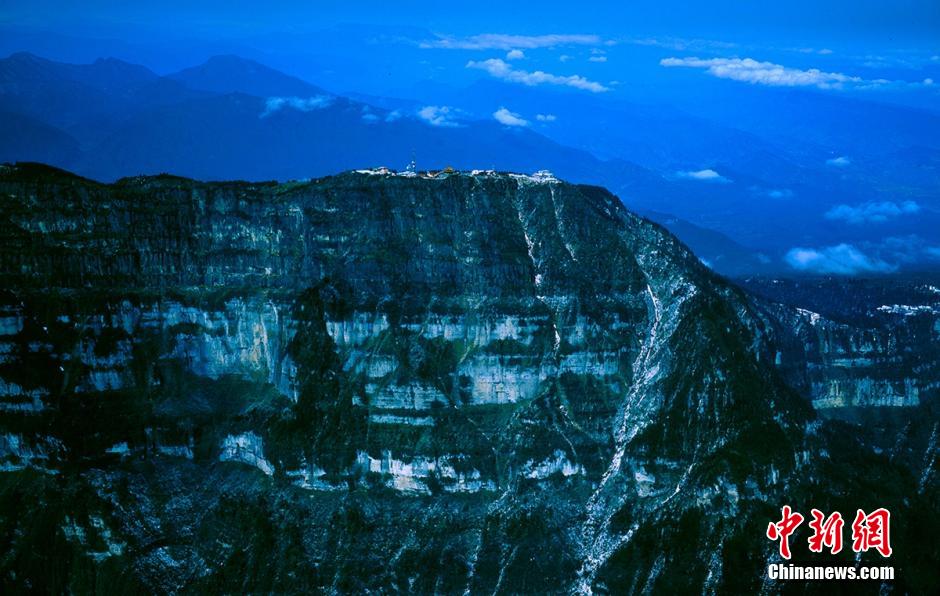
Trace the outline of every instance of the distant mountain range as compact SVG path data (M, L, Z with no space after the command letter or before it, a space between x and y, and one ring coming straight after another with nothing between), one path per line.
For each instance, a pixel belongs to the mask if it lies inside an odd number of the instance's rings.
M137 66L110 59L87 65L65 65L18 53L0 62L0 108L32 120L22 126L47 126L46 137L57 133L58 152L23 154L25 135L12 135L4 140L1 159L12 160L36 157L100 180L111 180L130 175L166 172L206 179L269 179L306 178L358 167L381 165L403 168L415 155L423 167L498 168L525 171L548 167L571 179L656 185L658 175L624 161L603 162L588 153L562 146L531 130L506 128L493 121L460 120L443 112L436 122L340 96L248 60L230 56L215 57L202 65L163 77ZM80 152L66 150L77 145Z
M715 107L713 118L701 118L664 105L647 106L580 93L545 91L484 79L463 92L437 87L416 90L423 100L337 93L233 54L214 57L200 65L162 76L145 67L110 58L80 65L55 62L22 51L0 61L0 161L42 161L104 182L139 174L169 173L202 179L284 180L316 177L339 171L381 165L402 169L414 158L421 168L493 169L528 172L547 168L563 179L607 186L632 208L647 213L687 241L704 261L723 274L738 275L789 270L783 255L794 247L822 247L848 243L875 252L865 256L889 271L901 266L931 266L931 247L940 246L940 140L940 118L914 110L793 92L778 109L758 92L746 94L748 109L739 121ZM905 201L917 204L918 217L889 217L875 225L850 225L829 215L839 204L851 208ZM511 96L521 125L512 126L493 118L499 97ZM771 111L792 130L790 136L772 123L761 123L755 114ZM852 149L850 157L835 153L826 138ZM818 122L818 135L802 130L796 123ZM877 122L876 126L856 131L850 122ZM898 248L900 239L917 248Z

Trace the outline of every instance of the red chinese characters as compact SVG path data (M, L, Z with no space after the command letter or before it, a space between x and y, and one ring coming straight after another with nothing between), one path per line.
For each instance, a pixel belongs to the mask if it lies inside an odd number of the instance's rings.
M865 552L870 549L875 549L884 557L889 557L892 552L890 544L890 512L884 508L880 508L867 515L859 508L852 526L853 551L858 552Z
M884 508L880 508L869 514L859 509L852 525L852 548L854 552L861 553L873 549L886 558L892 556L892 549L890 543L890 512ZM827 547L833 556L843 550L843 530L845 522L840 512L836 511L827 517L822 511L814 508L810 510L812 519L808 524L813 533L808 540L809 552L820 553ZM785 559L791 559L789 539L805 519L800 513L794 512L788 504L781 508L782 516L780 521L768 523L766 535L769 540L779 541L780 556Z
M780 521L776 523L771 522L768 526L766 534L770 540L780 540L779 551L781 556L786 559L790 559L791 555L789 545L789 537L804 520L804 516L799 513L793 512L789 505L782 506L782 517Z
M810 511L813 518L808 524L814 533L809 539L809 551L817 553L822 552L824 547L828 547L831 554L838 554L842 549L842 532L844 521L840 513L835 512L827 518L821 511L814 508Z

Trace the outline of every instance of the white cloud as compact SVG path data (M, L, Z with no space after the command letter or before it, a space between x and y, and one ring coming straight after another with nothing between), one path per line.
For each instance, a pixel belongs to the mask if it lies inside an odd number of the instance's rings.
M794 195L793 191L789 189L771 189L766 193L770 198L777 199L783 199L792 198Z
M926 258L931 260L939 256L938 247L929 245L924 239L917 235L910 235L899 237L888 237L875 247L884 260L894 263L906 264L919 262Z
M702 169L704 170L692 171L679 171L676 175L681 178L703 181L725 183L730 182L731 181L712 169Z
M536 120L543 122L553 122L557 120L557 117L553 114L536 114Z
M420 43L420 47L425 48L459 49L468 50L494 50L531 49L561 46L582 45L600 45L604 42L598 35L564 34L555 34L531 36L500 34L480 34L464 38L442 37Z
M500 107L497 111L493 113L493 117L499 122L507 126L519 126L521 127L528 126L528 121L524 119L518 114L511 111L504 107Z
M396 109L386 114L385 119L386 122L393 122L401 118L402 115L400 111Z
M824 89L838 88L848 84L859 84L867 82L859 77L850 76L840 73L827 72L816 69L802 70L768 62L762 62L749 58L720 58L702 59L695 57L688 58L667 58L660 61L660 65L667 67L683 67L704 68L711 76L755 84L774 86L813 86Z
M607 62L607 57L605 56L599 55L601 56L592 56L588 58L589 61L594 62L602 63Z
M876 223L881 223L900 216L918 213L921 209L915 201L906 201L899 203L886 201L884 202L871 202L855 206L843 204L834 207L825 213L826 218L832 220L843 220L851 224Z
M644 38L632 38L621 40L627 43L640 46L655 47L670 49L676 51L695 51L699 50L712 51L718 49L725 50L737 47L738 44L734 43L714 40L692 39L688 39L672 37L659 38L651 37Z
M513 49L508 51L506 55L506 60L515 60L524 59L525 55L523 51L518 49Z
M325 108L330 106L334 98L327 96L313 96L308 98L294 97L267 97L265 104L265 110L261 113L260 117L264 118L282 109L293 109L298 111L307 112Z
M793 248L785 255L785 261L793 268L800 271L824 274L832 274L851 275L861 273L888 273L897 270L897 266L890 264L879 258L867 255L851 244L842 244L818 249L808 248Z
M800 53L809 54L829 55L833 54L833 50L826 48L817 49L815 48L805 47L803 48L798 48L796 51Z
M866 242L859 245L843 244L820 248L795 248L786 253L785 260L794 269L814 273L833 274L888 273L897 271L900 267L934 260L940 257L940 247L932 245L917 235L887 237L877 242Z
M842 168L849 166L851 162L850 158L843 156L837 157L826 160L826 164L832 166Z
M460 125L453 120L454 110L448 106L425 106L418 111L418 116L433 126L450 127L455 127Z
M559 56L559 60L563 63L568 62L571 58L571 56L566 54L561 54L563 55Z
M480 69L488 72L491 76L512 82L533 86L541 84L549 84L567 86L593 92L606 92L608 88L597 82L591 81L579 75L560 76L540 71L529 72L529 71L513 69L511 65L500 59L493 59L482 61L469 61L465 67Z

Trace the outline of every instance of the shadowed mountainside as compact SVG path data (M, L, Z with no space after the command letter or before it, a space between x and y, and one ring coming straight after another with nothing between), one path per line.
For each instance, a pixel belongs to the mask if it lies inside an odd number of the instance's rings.
M498 592L757 591L777 553L763 532L785 502L802 511L891 508L898 589L919 592L931 585L937 552L923 537L938 529L935 460L936 425L885 450L849 423L816 415L810 380L841 374L824 346L863 348L853 339L827 344L834 322L752 297L716 276L664 229L630 213L606 190L539 177L491 173L399 174L365 170L301 183L205 183L169 176L130 178L108 186L36 164L18 164L0 171L3 391L0 493L3 586L11 590L84 591L103 585L122 590ZM805 547L805 528L792 541L796 559L853 562L853 553L813 557ZM888 340L881 355L893 359L896 342ZM936 388L919 394L923 403L936 401ZM831 586L796 583L811 594Z

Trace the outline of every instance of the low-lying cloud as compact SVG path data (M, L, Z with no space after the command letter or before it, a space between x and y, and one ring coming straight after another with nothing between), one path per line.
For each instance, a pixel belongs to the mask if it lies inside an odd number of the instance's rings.
M857 244L842 244L818 248L793 248L783 258L795 270L809 273L849 275L887 273L896 271L905 266L928 262L933 262L940 258L940 247L930 243L916 234L888 237L876 242L864 242Z
M737 43L714 40L698 39L691 39L672 37L647 37L643 38L629 38L620 41L640 46L656 47L678 51L696 51L701 50L705 51L726 50L738 47Z
M915 214L920 211L920 206L914 201L909 200L897 203L889 201L879 202L871 202L853 206L842 204L835 206L825 213L826 218L832 220L841 220L851 224L880 223L905 215Z
M810 47L803 47L799 48L796 48L796 51L803 54L808 54L829 55L833 54L833 50L826 48L822 48L818 49Z
M460 124L454 120L455 110L448 106L436 106L432 105L421 108L417 113L418 117L425 121L430 125L442 127L456 127Z
M826 164L830 166L842 168L847 167L851 164L851 159L845 156L840 156L826 160Z
M497 111L493 113L493 117L502 124L508 126L523 127L528 126L529 122L521 117L519 114L512 112L505 107L501 107Z
M327 108L332 104L333 98L329 96L320 95L304 98L294 96L290 97L267 97L264 110L259 117L264 118L282 109L292 109L303 112L307 112Z
M701 169L703 170L691 171L682 171L675 173L679 178L718 183L727 183L731 181L712 169Z
M493 58L482 61L469 61L465 67L483 70L492 76L507 81L532 86L547 84L565 86L597 93L608 91L607 87L597 82L589 80L579 75L562 76L539 71L531 72L519 69L514 69L509 63L497 58Z
M557 117L553 114L537 114L535 119L541 122L553 122L557 120Z
M759 61L749 58L719 58L703 59L695 57L687 58L667 58L660 61L660 65L667 67L688 67L705 69L707 73L715 77L762 85L795 87L802 86L811 86L823 89L840 88L847 84L864 83L862 78L834 72L827 72L816 69L805 70L787 67L775 63Z
M816 249L812 248L793 248L785 255L785 261L793 268L799 271L823 274L854 275L861 273L889 273L897 270L897 266L890 264L879 258L867 255L853 245L844 243L838 245Z
M453 37L440 37L436 39L421 42L419 47L426 48L455 49L468 50L502 50L546 48L561 46L586 45L593 46L600 45L604 42L598 35L586 34L553 34L529 36L525 35L493 34L475 35L463 38Z

